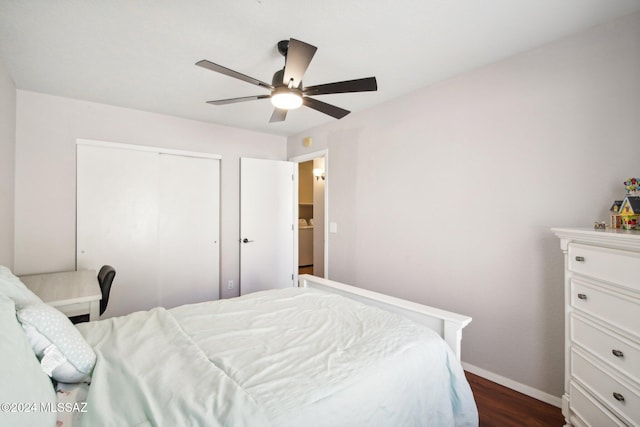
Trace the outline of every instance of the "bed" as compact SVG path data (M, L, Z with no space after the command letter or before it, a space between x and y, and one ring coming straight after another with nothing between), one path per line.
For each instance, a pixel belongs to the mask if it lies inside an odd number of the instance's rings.
M15 405L0 414L16 425L105 426L478 426L478 418L474 399L459 362L461 332L471 318L394 298L329 280L301 274L299 287L253 293L242 297L165 309L161 307L120 317L82 324L67 334L83 342L72 345L52 337L49 348L58 346L71 366L75 385L60 381L55 393L43 369L42 349L36 349L30 336L40 320L33 307L48 311L23 295L7 295L6 286L0 286L2 330L10 335L13 354L31 350L31 359L8 362L4 347L0 349L4 364L14 363L20 389L2 393L1 400ZM37 403L40 410L18 413L16 403ZM78 356L80 346L94 355L92 367L89 355ZM60 411L47 411L52 405ZM17 316L5 314L13 309Z

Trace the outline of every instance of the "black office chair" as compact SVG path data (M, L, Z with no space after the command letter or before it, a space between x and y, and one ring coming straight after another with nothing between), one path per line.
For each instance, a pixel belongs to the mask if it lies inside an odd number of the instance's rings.
M115 268L109 265L103 265L99 271L98 276L98 281L101 289L102 297L100 304L100 308L99 312L101 316L106 309L108 303L110 292L111 287L116 273ZM75 316L70 318L73 324L89 321L89 315L81 315L79 316Z
M100 286L102 294L102 298L100 302L100 315L102 315L106 309L108 303L110 292L111 287L116 273L115 268L109 265L103 265L98 274L98 279Z

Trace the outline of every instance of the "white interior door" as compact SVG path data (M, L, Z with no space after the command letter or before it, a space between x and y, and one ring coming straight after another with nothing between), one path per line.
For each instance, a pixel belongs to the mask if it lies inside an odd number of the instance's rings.
M159 157L159 207L158 242L159 246L158 267L158 304L165 307L173 307L184 304L219 299L219 160L215 159L191 157L161 153Z
M111 290L109 302L105 316L115 316L151 308L157 305L157 282L158 212L158 153L84 145L77 145L77 269L98 269L104 264L112 265L116 270L116 276Z
M294 237L294 192L297 187L297 165L291 162L242 158L240 166L240 291L241 295L262 290L294 286L294 278L296 259L294 255L297 246Z

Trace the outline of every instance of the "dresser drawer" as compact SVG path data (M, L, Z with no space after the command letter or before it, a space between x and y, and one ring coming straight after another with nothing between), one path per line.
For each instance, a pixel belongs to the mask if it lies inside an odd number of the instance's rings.
M622 285L629 288L640 291L640 253L584 245L572 243L568 248L568 269L575 273Z
M584 390L573 382L570 382L570 392L571 396L570 405L571 410L578 416L583 423L590 427L625 427L625 424L599 403Z
M623 337L600 326L578 315L572 315L570 320L571 326L571 340L586 349L590 352L628 376L640 384L640 346Z
M623 330L628 331L640 337L640 299L621 295L603 288L583 282L577 279L571 279L571 305L577 309L598 318Z
M640 391L636 389L632 386L619 380L614 377L603 367L597 365L575 349L571 350L571 374L574 377L603 402L605 406L615 409L622 417L633 421L634 425L640 424Z

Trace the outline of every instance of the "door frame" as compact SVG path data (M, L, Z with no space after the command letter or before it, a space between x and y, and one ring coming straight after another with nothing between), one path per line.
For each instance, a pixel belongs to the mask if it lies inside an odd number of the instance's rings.
M329 168L329 149L325 149L298 156L290 157L288 160L297 164L319 158L324 158L324 170L325 174L324 187L324 273L324 278L329 279L329 181L329 176L328 172ZM294 191L294 207L297 218L298 210L298 191ZM297 246L299 236L298 233L298 227L294 227L294 238ZM298 264L298 254L297 247L294 255L296 267ZM297 283L297 267L295 271ZM295 185L297 189L299 184Z

